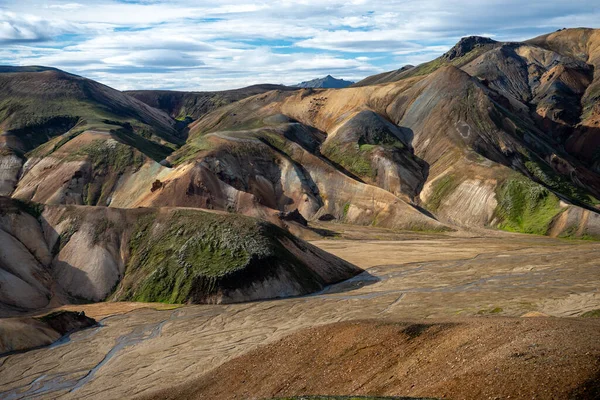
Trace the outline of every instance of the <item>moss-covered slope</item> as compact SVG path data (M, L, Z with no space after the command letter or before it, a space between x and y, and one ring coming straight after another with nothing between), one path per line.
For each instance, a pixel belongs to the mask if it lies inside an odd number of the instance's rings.
M37 67L0 67L0 194L46 203L107 204L116 181L124 174L134 172L145 162L159 162L165 158L182 142L173 120L168 115L116 90L91 80L51 68ZM99 153L113 152L120 162L114 168L103 162L99 165L99 158L107 158Z
M129 240L129 257L125 270L125 276L112 299L177 303L230 302L299 295L319 290L328 284L348 278L357 273L358 269L345 262L326 253L271 224L247 217L229 214L213 213L181 209L164 212L151 212L139 217Z

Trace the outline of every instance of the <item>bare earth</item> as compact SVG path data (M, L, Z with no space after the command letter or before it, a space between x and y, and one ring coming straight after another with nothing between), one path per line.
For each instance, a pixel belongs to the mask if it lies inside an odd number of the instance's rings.
M432 323L393 323L376 320L343 322L301 331L272 344L257 349L226 363L191 383L150 395L146 399L264 399L300 395L332 395L341 394L383 396L400 394L413 397L464 399L505 399L560 398L593 399L600 395L600 320L571 321L565 319L543 318L472 318Z
M317 295L298 298L230 305L190 306L161 311L116 303L75 307L102 318L102 326L73 334L69 340L50 347L0 358L0 396L4 399L29 398L126 398L149 395L161 389L175 387L181 390L196 383L206 373L219 374L215 368L262 345L273 343L301 329L345 321L376 319L380 322L422 321L429 324L457 321L466 333L450 330L449 337L463 338L475 334L468 327L482 329L499 320L484 346L493 347L493 338L511 331L512 320L497 317L519 317L525 314L559 317L574 317L600 308L600 264L600 243L562 240L534 236L501 234L485 237L464 237L440 234L401 234L377 230L362 231L348 228L342 239L318 241L313 243L367 270L352 280L334 286ZM531 333L532 343L555 350L537 354L546 363L555 355L574 371L570 381L561 385L571 390L592 374L600 357L597 320L542 318L553 335ZM380 387L379 392L389 395L442 395L442 391L433 391L426 380L416 380L414 388L405 393L405 383ZM385 364L395 353L381 351L377 356ZM345 335L347 324L332 328L331 334ZM342 394L365 393L348 384ZM568 347L569 331L582 333ZM244 398L231 391L231 396L224 395L218 398ZM386 337L386 330L374 332L375 337ZM537 398L550 398L542 390ZM530 330L544 332L533 324ZM447 386L457 385L457 381L448 381ZM564 339L566 348L556 345ZM341 225L329 229L346 230ZM582 356L571 358L571 351ZM523 376L523 382L535 376Z

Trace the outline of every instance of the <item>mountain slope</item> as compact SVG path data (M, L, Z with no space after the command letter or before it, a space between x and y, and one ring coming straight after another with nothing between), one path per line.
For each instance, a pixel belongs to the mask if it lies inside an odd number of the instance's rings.
M460 67L469 62L479 55L499 45L499 43L491 39L477 36L471 36L463 38L445 54L432 61L421 64L415 67L409 65L395 71L391 71L368 77L354 84L354 87L366 86L376 84L388 83L416 76L426 75L433 72L442 67L451 65L456 67Z
M351 85L353 87L359 87L373 85L383 83L393 82L399 80L406 72L415 67L412 65L407 65L402 67L397 70L384 72L379 74L373 75L363 79L362 80Z
M354 82L341 79L337 79L331 76L332 75L328 75L323 78L319 78L299 83L294 87L305 88L323 88L327 89L340 88L344 88L349 86L353 84Z
M0 283L3 289L0 295L0 313L8 315L26 310L53 307L73 301L99 301L106 300L157 301L171 303L226 303L305 294L320 290L326 285L349 278L362 270L295 237L288 232L269 223L238 215L177 208L151 209L124 209L77 206L46 206L20 202L0 196L0 234L3 243L0 249Z
M535 38L527 42L540 47L577 60L589 66L588 78L592 80L584 89L584 93L579 93L580 103L580 114L578 120L574 121L575 128L568 137L565 146L570 153L585 160L596 173L600 172L600 126L600 30L588 28L562 30Z
M39 67L0 67L0 124L2 142L11 148L25 152L29 151L53 137L66 132L76 125L90 129L109 130L120 124L129 122L137 133L149 130L147 134L168 141L177 142L177 133L174 128L174 122L165 114L100 83L55 69Z
M296 124L306 130L315 129L316 148L303 148L356 181L377 186L429 211L447 223L469 226L492 226L529 233L548 233L555 220L571 210L564 201L592 210L598 202L598 175L563 149L561 135L547 128L574 121L571 114L577 114L576 104L566 113L561 111L589 86L590 68L581 62L559 54L544 52L527 44L504 44L481 38L466 38L441 58L447 66L432 64L395 83L314 93L302 92L250 98L209 114L191 126L185 161L192 161L195 155L209 154L225 140L232 147L233 137L258 137L274 130L271 126L274 118L281 123ZM312 199L309 195L305 205L298 207L310 219L322 215L305 209ZM350 203L349 210L355 205L344 192L335 191L340 203ZM298 157L311 179L315 182L311 168L306 168L306 157ZM382 218L375 218L377 207L362 205L373 213L371 221L381 222ZM190 143L201 143L202 154L190 150ZM282 132L280 148L293 137ZM350 213L332 212L335 218L347 218ZM316 207L332 201L328 193L326 202L317 198ZM520 66L528 63L538 66L530 71ZM537 107L537 112L529 113L531 104ZM546 75L554 78L536 83ZM463 66L464 71L455 67L453 63ZM390 184L390 173L396 183ZM374 128L378 134L367 133ZM244 185L243 191L253 190ZM575 230L580 233L587 228Z
M0 67L0 178L0 194L7 195L14 194L19 197L47 202L106 204L108 193L116 183L121 175L135 170L144 163L162 160L183 141L175 127L175 123L168 115L118 91L96 82L55 69L40 67Z

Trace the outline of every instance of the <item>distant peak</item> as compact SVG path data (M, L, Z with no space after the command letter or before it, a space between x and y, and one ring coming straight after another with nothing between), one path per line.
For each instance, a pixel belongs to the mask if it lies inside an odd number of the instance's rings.
M480 47L497 43L498 42L490 38L478 36L469 36L461 38L459 42L448 51L443 57L448 60L452 60L456 58L460 57L468 53L474 49Z
M335 78L330 75L325 76L325 77L303 82L299 84L295 85L296 87L309 88L344 88L349 86L355 82Z

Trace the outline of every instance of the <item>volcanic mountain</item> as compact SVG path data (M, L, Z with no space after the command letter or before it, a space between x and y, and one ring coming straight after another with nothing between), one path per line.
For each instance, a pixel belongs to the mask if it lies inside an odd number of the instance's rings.
M292 88L263 85L219 93L143 91L123 93L93 81L48 67L5 67L0 70L0 192L28 208L45 205L30 222L44 238L41 253L28 256L38 261L35 282L26 281L39 295L39 304L49 301L48 288L58 281L67 296L82 296L94 300L107 298L173 301L231 301L305 293L358 272L350 265L310 272L304 259L329 259L288 234L315 234L310 223L319 220L390 228L434 231L488 228L556 236L600 238L600 149L600 30L570 28L524 42L501 42L479 37L467 37L435 61L371 77L345 89ZM284 254L269 273L252 282L265 282L284 273L293 275L278 293L260 290L250 293L230 282L215 286L214 277L228 276L240 267L248 274L257 258ZM159 260L146 243L170 243L179 233L191 234L184 221L198 219L198 226L228 225L233 237L208 231L193 244L177 243L167 258ZM197 253L218 256L223 269L211 277L184 264ZM235 230L264 236L269 245L241 249L218 246L235 239ZM141 243L136 241L135 221L142 220L153 234ZM82 248L99 256L93 263L78 258ZM77 277L98 274L87 286ZM278 226L274 226L236 214L260 218ZM51 277L38 265L50 265ZM63 239L51 238L53 231Z

